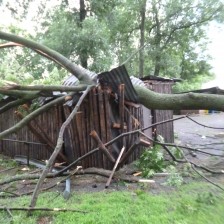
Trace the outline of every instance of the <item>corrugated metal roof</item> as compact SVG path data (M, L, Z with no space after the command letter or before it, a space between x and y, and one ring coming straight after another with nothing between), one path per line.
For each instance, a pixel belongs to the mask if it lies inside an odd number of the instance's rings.
M63 83L62 85L69 86L74 86L79 84L79 80L73 75L70 75Z
M132 76L130 78L133 85L137 85L142 87L146 87L145 83L140 79L136 77Z
M135 77L129 77L128 73L124 65L122 65L109 71L101 73L97 76L96 73L92 72L89 71L90 78L95 79L97 77L99 81L103 86L107 85L111 87L114 93L118 93L118 89L120 84L125 84L125 99L132 102L136 103L140 102L138 100L138 96L132 84L136 85L145 86L143 81ZM79 80L73 75L70 75L63 83L63 85L68 86L74 86L79 84ZM40 102L41 106L43 104L48 100L51 100L59 94L57 92L53 92L53 97L41 98ZM71 100L66 102L66 106L67 105L71 106L73 104L73 100ZM83 68L86 72L87 71L89 70L86 70ZM60 92L59 92L61 94L65 94Z
M74 86L79 84L79 80L73 75L70 75L63 83L63 85L68 86ZM88 75L91 79L95 79L97 78L97 74L94 72L92 72L80 66L80 69L83 70L84 73Z
M120 66L111 70L112 71L105 72L98 74L98 77L100 84L104 86L107 85L111 87L114 93L118 93L118 88L120 84L125 84L125 100L133 102L138 103L138 96L133 86L130 78L126 69L124 65Z

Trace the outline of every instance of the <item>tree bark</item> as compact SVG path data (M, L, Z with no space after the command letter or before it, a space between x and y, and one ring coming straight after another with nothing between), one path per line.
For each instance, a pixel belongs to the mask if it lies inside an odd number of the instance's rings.
M79 57L80 55L80 60L82 67L87 68L88 66L88 56L86 48L86 46L83 46L83 50L81 51ZM87 13L86 11L85 0L80 0L80 26L82 30L82 24L86 17L86 13Z
M55 85L45 86L47 85L31 85L25 86L16 84L14 85L8 85L1 87L0 88L0 93L7 95L17 96L26 97L30 95L33 96L33 95L38 97L38 96L39 91L47 91L45 92L53 91L70 92L68 91L77 92L84 91L87 87L87 85L86 84L82 84L74 86ZM28 92L30 91L38 91L38 92ZM47 95L47 92L46 94L43 95ZM52 95L51 93L50 95ZM18 91L19 90L21 91Z
M170 110L189 109L211 109L219 111L224 111L224 96L222 95L209 94L191 93L193 92L182 94L164 94L156 93L148 89L138 86L134 86L135 89L138 95L140 103L144 105L146 107L150 109Z
M139 78L142 78L144 75L144 53L145 37L145 21L146 5L146 0L144 0L142 3L142 5L140 11L141 24L140 25L140 42L139 59Z

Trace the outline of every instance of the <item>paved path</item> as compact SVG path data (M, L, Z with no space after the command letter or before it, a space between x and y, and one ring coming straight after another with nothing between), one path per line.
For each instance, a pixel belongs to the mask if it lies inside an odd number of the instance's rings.
M202 148L203 146L201 145L205 145L206 149L201 149L203 150L212 153L220 155L224 154L224 118L224 113L214 113L216 114L200 115L191 115L191 118L200 123L204 125L209 126L221 128L223 128L223 129L213 129L204 127L197 124L186 118L175 121L174 122L174 130L176 137L177 135L176 141L179 143L183 144L187 144L198 148ZM208 157L200 153L197 153L198 158L202 159L206 159ZM174 116L177 117L179 116Z

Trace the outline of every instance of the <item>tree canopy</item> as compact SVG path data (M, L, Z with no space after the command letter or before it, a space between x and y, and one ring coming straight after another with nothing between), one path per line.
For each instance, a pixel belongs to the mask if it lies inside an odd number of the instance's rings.
M145 0L137 1L133 0L113 1L80 0L75 3L72 1L60 1L50 4L44 0L34 3L34 1L29 0L25 1L18 1L15 5L9 1L5 1L0 4L0 7L6 11L10 11L17 21L23 21L29 19L32 23L35 35L31 36L25 32L18 29L13 32L17 34L22 34L35 40L57 51L75 63L80 64L84 67L97 72L107 70L116 65L125 63L130 74L140 77L151 75L182 78L180 79L186 80L181 86L177 86L177 91L197 87L191 83L197 83L201 84L205 80L213 77L209 63L209 57L206 52L206 28L212 20L223 22L223 6L222 1L211 0L189 1L191 0L182 1L164 0L160 1L154 0L149 2ZM30 74L35 78L54 76L53 80L59 76L64 77L67 73L41 57L25 49L23 53L16 51L18 57L14 57L19 65L25 67L23 74Z

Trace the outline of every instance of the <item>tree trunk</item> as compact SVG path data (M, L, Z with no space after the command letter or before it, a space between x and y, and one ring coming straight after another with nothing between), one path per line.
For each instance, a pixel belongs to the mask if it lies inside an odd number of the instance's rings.
M80 60L82 67L87 68L88 66L88 56L87 51L85 46L83 46L83 50L80 53ZM87 13L86 11L85 0L80 0L80 26L82 29L82 24L86 17L86 13Z
M156 28L155 43L155 63L154 72L154 76L159 76L160 71L161 59L161 46L160 48L161 40L161 30L160 26L161 26L157 9L154 5L155 17L156 23L155 30Z
M141 9L140 12L141 23L140 26L140 44L139 48L140 46L139 57L139 78L142 78L144 75L144 53L145 37L145 21L146 5L146 0L144 0L142 3Z
M139 100L141 104L150 109L170 110L189 109L211 109L219 111L224 111L224 96L222 95L211 94L191 93L193 92L182 94L166 94L156 93L148 89L138 86L134 86L135 89L139 97Z

